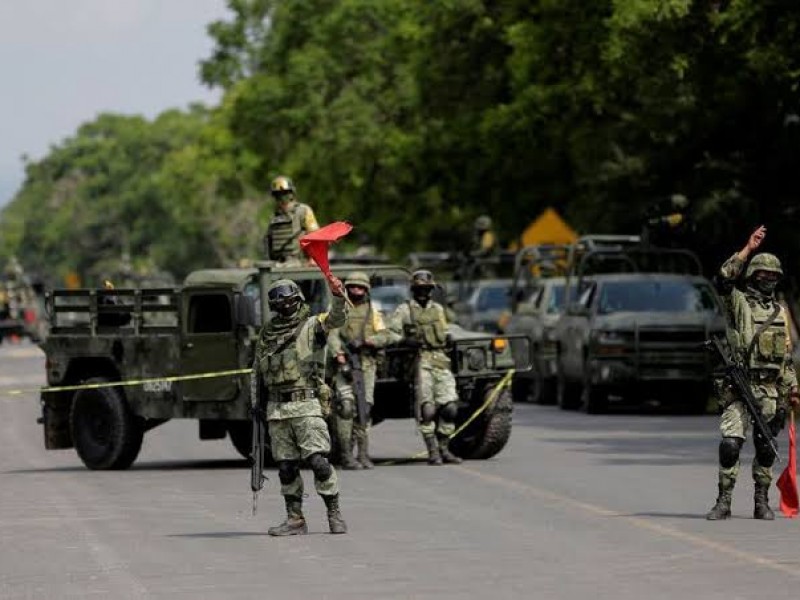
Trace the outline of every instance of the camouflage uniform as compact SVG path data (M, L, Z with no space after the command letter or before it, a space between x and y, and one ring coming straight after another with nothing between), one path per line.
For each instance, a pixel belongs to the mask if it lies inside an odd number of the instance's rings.
M321 387L327 337L330 331L344 324L346 317L344 298L334 296L330 313L309 317L309 309L305 304L288 319L276 314L262 327L257 347L258 366L267 395L266 411L273 458L278 462L282 494L285 498L288 516L287 522L276 528L270 528L270 534L305 533L305 522L301 511L304 487L299 468L300 460L307 461L314 474L315 488L325 501L331 516L331 504L335 504L337 514L339 487L336 473L326 457L330 450L330 438L322 410ZM302 299L299 289L292 281L280 280L269 288L292 285Z
M333 332L329 338L329 347L333 356L357 353L360 357L364 383L365 398L369 408L366 426L361 426L357 417L357 402L353 388L352 375L348 375L348 370L339 368L334 380L334 387L336 394L336 421L341 453L342 466L346 468L373 468L368 452L369 440L369 416L374 403L374 392L377 368L377 350L391 342L399 340L399 336L394 336L386 327L381 313L366 296L364 301L356 304L349 310L346 324L341 328ZM369 280L366 274L357 272L349 275L345 282L345 287L356 284L369 290ZM358 462L354 461L352 455L352 437L358 445Z
M289 178L281 176L272 181L272 192L276 199L276 208L268 226L267 233L264 238L265 253L268 259L283 262L298 263L302 261L302 252L298 240L303 234L320 229L311 206L300 203L296 200L296 193L293 182Z
M771 294L765 294L753 284L752 277L756 271L768 271L781 274L780 261L770 254L759 254L752 259L745 276L746 286L744 291L735 288L734 284L744 268L744 263L738 255L734 255L723 264L719 274L718 287L726 307L731 328L728 335L735 349L747 359L752 390L765 421L769 423L775 418L778 406L786 402L791 389L798 384L792 361L786 311ZM729 516L732 493L739 471L739 451L746 438L750 423L750 418L742 401L735 398L732 390L721 382L717 382L718 396L723 410L720 423L721 441L719 450L718 497L717 504L707 516L713 520ZM753 437L756 453L752 463L752 476L755 483L755 518L774 518L769 508L767 493L772 480L772 467L774 457L766 441L757 435ZM779 428L783 424L771 422L771 426ZM776 310L776 317L769 323L771 317ZM759 328L762 332L754 339Z
M418 428L426 443L430 464L441 464L443 460L456 463L462 462L449 451L449 437L454 433L458 399L455 380L450 368L450 359L444 351L447 342L445 309L439 304L429 299L423 307L415 298L399 305L392 317L391 329L396 336L403 336L405 342L419 348L415 368L415 413L418 419Z

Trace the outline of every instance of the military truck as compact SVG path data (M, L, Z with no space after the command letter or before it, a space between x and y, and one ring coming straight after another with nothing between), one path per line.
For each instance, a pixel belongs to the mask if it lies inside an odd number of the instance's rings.
M580 408L590 413L600 413L607 410L612 400L637 404L646 399L654 399L684 412L701 413L705 411L710 390L712 365L703 344L711 335L724 332L725 321L721 303L711 283L701 276L698 258L686 250L671 250L640 247L594 249L583 255L576 270L575 286L580 295L576 301L569 303L555 327L557 350L557 402L562 409Z
M228 435L237 451L246 458L251 454L250 390L248 373L184 381L152 380L161 377L243 370L251 368L261 318L270 314L265 291L275 279L290 278L299 284L314 314L323 311L329 303L328 287L319 270L308 267L284 267L271 263L259 263L252 269L206 269L189 274L181 287L115 290L93 289L51 291L47 302L51 323L50 335L41 346L45 352L48 387L80 386L76 389L41 393L42 422L46 449L74 448L89 469L125 469L137 459L145 432L175 417L199 421L199 439L221 439ZM507 340L484 335L478 336L453 328L449 350L460 396L458 422L463 423L483 403L493 386L513 364ZM511 399L504 392L452 442L452 450L465 458L489 458L501 450L509 438L511 427ZM413 417L413 382L406 367L410 356L407 349L389 349L378 376L373 424L385 419ZM375 287L407 282L408 272L398 266L357 266L368 273ZM98 383L142 381L146 383L109 387L92 387ZM342 278L355 267L336 265L332 272Z

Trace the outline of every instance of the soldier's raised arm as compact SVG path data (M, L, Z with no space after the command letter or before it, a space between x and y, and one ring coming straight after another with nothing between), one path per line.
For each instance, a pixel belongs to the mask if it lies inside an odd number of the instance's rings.
M747 261L752 253L759 248L766 235L766 228L762 225L757 228L750 236L744 247L738 252L732 255L721 267L718 276L718 286L720 293L727 295L733 292L736 280L740 275Z
M323 333L327 334L333 330L340 328L345 324L347 315L347 309L342 282L333 275L328 282L332 295L331 309L326 313L319 315L317 319Z

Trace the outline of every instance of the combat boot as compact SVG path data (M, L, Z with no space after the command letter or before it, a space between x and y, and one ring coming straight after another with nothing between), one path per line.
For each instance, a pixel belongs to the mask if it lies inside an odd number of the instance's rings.
M439 448L435 436L432 434L424 436L424 438L428 453L428 464L433 465L442 465L443 463Z
M358 452L357 460L361 467L365 469L373 469L374 465L369 456L368 450L369 448L369 438L367 433L364 433L357 438Z
M347 533L347 528L346 523L342 517L339 506L339 494L334 495L323 495L322 497L325 503L327 510L327 515L331 534L342 534Z
M451 452L449 448L449 436L439 436L439 446L440 454L442 458L444 463L455 464L462 464L462 459L458 457Z
M774 520L775 516L769 505L768 492L768 486L757 483L755 484L754 501L754 518L762 520Z
M302 513L302 498L294 496L284 496L287 513L287 519L279 525L268 529L269 536L285 536L306 534L308 531L306 522Z
M731 514L731 492L720 492L715 504L706 516L706 520L722 520L730 518Z

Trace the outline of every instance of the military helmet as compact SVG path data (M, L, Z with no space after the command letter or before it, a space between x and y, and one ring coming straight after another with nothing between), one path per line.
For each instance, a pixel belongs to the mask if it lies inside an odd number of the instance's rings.
M368 276L365 272L359 271L356 271L349 273L345 279L344 284L345 287L352 286L359 286L364 288L369 291L371 288L370 280Z
M436 284L433 274L427 270L417 270L412 273L410 282L410 286L412 289L416 287L428 287L433 288Z
M768 253L759 253L752 258L746 271L745 278L748 279L754 275L758 271L763 271L775 273L781 276L783 275L782 267L780 261L775 255Z
M271 183L271 194L276 197L279 197L289 195L294 195L296 191L293 181L288 177L282 175L275 178Z
M491 218L487 215L482 215L477 217L474 223L474 228L478 230L489 230L492 226L492 222Z
M294 313L301 303L305 301L302 291L295 282L287 279L282 279L276 281L269 286L267 292L268 303L271 310L275 311L284 316L289 316Z

